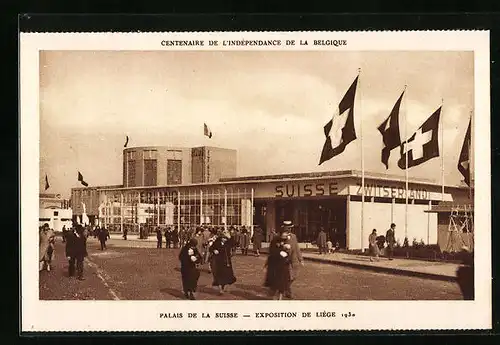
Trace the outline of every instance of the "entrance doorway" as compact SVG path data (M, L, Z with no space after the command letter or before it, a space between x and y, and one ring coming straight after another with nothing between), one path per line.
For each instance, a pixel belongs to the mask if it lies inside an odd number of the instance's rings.
M346 247L346 198L324 198L326 199L292 200L281 200L276 203L276 228L278 230L284 220L291 220L294 224L294 230L299 242L315 242L320 228L323 227L327 235L328 239L332 241L333 245L338 244L341 249Z
M339 199L330 199L328 200L318 200L310 202L308 206L308 221L311 233L317 235L317 234L322 226L327 234L328 240L332 241L334 247L337 243L341 249L346 247L346 204L345 200Z

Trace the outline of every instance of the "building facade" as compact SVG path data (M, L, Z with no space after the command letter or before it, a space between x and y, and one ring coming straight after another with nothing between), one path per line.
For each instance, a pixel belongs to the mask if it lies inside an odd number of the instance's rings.
M201 183L216 182L223 178L237 177L237 152L233 150L221 148L203 146L205 147L197 147L192 149L192 183Z
M43 226L44 224L48 224L50 228L56 231L62 231L62 227L65 226L69 229L72 225L72 210L70 207L70 200L63 199L59 194L54 194L40 193L39 198L39 226Z
M128 187L155 186L178 185L195 183L214 182L224 177L232 177L236 176L236 151L228 149L213 147L200 147L192 148L154 146L150 147L140 147L128 148L123 151L123 186Z
M441 185L425 180L410 180L407 196L404 178L365 172L364 201L361 185L361 172L348 170L324 173L314 173L245 177L226 177L213 182L158 186L78 188L71 191L76 205L78 196L84 194L92 198L91 207L87 207L87 216L96 218L107 227L120 231L125 228L135 232L140 225L185 227L208 224L227 227L231 225L248 226L252 232L255 225L260 225L268 236L279 227L283 220L292 220L296 226L294 230L300 242L314 242L320 227L324 228L331 239L343 248L358 249L367 247L369 233L376 228L379 234L385 234L391 223L396 223L396 238L401 244L406 236L410 242L414 239L429 244L438 244L438 224L437 213L427 212L442 201L457 203L470 203L468 189L458 186L446 186L443 194Z

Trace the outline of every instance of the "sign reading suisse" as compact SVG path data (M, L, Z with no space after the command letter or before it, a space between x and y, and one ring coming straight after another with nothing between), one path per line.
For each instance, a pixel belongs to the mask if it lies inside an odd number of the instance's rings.
M281 184L275 186L275 197L279 198L284 197L300 197L321 196L338 195L338 182L323 183L319 183L301 183Z

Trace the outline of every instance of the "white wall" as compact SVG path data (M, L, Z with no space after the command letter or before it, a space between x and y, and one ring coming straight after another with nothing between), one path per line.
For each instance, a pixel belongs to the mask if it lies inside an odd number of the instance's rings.
M62 232L62 227L66 225L66 229L71 228L72 224L72 209L39 209L39 226L43 226L45 223L49 224L49 227L55 231ZM58 214L56 217L53 212L57 212Z
M393 221L396 225L396 240L403 244L405 233L405 204L378 203L366 201L364 205L364 215L363 244L364 248L368 248L368 237L371 233L373 229L377 229L377 235L384 235ZM408 204L408 224L407 235L410 245L415 237L419 243L421 239L426 244L437 244L437 214L424 212L429 209L429 205L416 205ZM348 249L361 249L361 201L349 201L348 230Z

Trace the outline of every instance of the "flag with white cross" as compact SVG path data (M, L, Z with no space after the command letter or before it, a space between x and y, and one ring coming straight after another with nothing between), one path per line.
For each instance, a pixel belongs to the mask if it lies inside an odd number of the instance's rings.
M422 125L413 135L401 144L400 149L400 158L398 161L398 166L404 170L421 164L435 157L439 157L439 127L441 108L440 106ZM407 162L408 164L406 168L406 156L408 156Z

